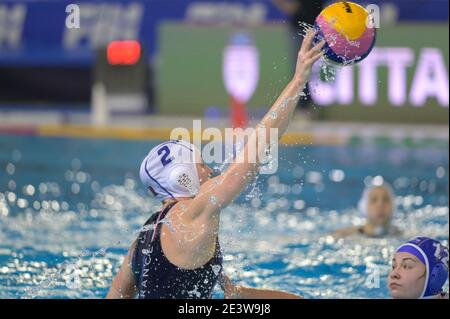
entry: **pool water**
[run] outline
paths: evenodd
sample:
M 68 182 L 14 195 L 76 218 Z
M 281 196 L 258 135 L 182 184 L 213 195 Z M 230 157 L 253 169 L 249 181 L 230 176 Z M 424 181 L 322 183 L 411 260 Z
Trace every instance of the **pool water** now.
M 231 205 L 222 212 L 220 238 L 225 260 L 224 269 L 237 283 L 250 286 L 285 290 L 311 298 L 389 298 L 386 280 L 393 251 L 404 239 L 420 235 L 435 237 L 448 245 L 449 227 L 448 192 L 448 147 L 436 146 L 407 147 L 403 146 L 291 146 L 281 148 L 278 174 L 261 176 Z M 0 298 L 104 298 L 112 279 L 138 230 L 149 216 L 159 208 L 159 203 L 148 196 L 138 180 L 138 169 L 141 161 L 155 141 L 135 141 L 14 136 L 0 136 Z M 364 217 L 355 209 L 364 185 L 380 175 L 395 187 L 397 208 L 394 221 L 404 232 L 404 238 L 370 239 L 356 238 L 333 240 L 328 234 L 337 228 L 363 223 Z M 213 297 L 220 298 L 224 295 L 217 288 Z

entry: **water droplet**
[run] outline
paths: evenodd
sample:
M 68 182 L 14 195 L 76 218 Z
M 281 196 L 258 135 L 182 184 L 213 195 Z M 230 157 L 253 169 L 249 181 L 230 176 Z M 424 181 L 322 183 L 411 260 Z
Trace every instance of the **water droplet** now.
M 216 276 L 218 276 L 222 269 L 222 266 L 220 265 L 213 265 L 212 268 L 213 271 Z
M 26 195 L 33 196 L 35 193 L 35 189 L 33 185 L 30 184 L 23 187 L 23 193 Z
M 173 225 L 171 220 L 167 218 L 165 218 L 159 222 L 166 224 L 165 225 L 169 228 L 170 231 L 174 233 L 175 231 L 176 233 L 176 230 L 174 226 Z
M 12 175 L 15 173 L 15 165 L 11 163 L 8 163 L 6 167 L 6 170 L 7 174 Z
M 330 171 L 329 176 L 330 180 L 334 181 L 335 182 L 342 182 L 344 180 L 345 176 L 345 175 L 344 171 L 337 169 Z
M 10 192 L 8 192 L 6 196 L 7 200 L 11 203 L 15 202 L 17 197 L 15 194 L 16 193 Z
M 80 188 L 79 184 L 75 183 L 74 182 L 71 186 L 71 192 L 74 194 L 78 194 L 80 192 Z
M 277 118 L 278 115 L 276 111 L 272 111 L 270 115 L 270 119 L 277 119 Z
M 39 186 L 39 191 L 41 194 L 45 194 L 47 192 L 48 188 L 48 186 L 44 183 L 40 183 Z
M 73 158 L 71 162 L 71 166 L 73 170 L 78 170 L 80 169 L 82 164 L 80 159 L 76 158 Z
M 38 201 L 34 201 L 33 206 L 33 207 L 35 210 L 39 210 L 41 206 L 39 202 Z
M 23 208 L 22 209 L 27 207 L 28 205 L 28 201 L 26 199 L 20 198 L 17 201 L 17 205 L 19 208 Z
M 97 181 L 94 181 L 91 183 L 91 187 L 92 191 L 97 192 L 101 191 L 100 190 L 100 185 Z
M 444 177 L 446 173 L 445 168 L 441 166 L 436 169 L 436 174 L 437 178 L 441 178 L 440 179 Z
M 382 176 L 378 175 L 379 176 L 375 176 L 372 181 L 373 185 L 376 186 L 381 186 L 383 184 L 384 180 Z
M 87 174 L 83 172 L 78 172 L 76 175 L 76 179 L 78 183 L 85 183 L 87 179 Z
M 19 150 L 15 149 L 14 151 L 13 149 L 12 156 L 13 161 L 17 162 L 21 160 L 22 156 L 21 152 Z
M 16 184 L 14 180 L 10 180 L 8 183 L 8 188 L 13 191 L 14 190 L 16 189 Z

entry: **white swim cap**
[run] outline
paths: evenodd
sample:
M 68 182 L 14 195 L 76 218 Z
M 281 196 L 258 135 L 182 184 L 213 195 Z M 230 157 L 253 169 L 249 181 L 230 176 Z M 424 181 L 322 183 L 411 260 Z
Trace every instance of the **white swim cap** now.
M 176 140 L 172 140 L 160 144 L 152 149 L 143 161 L 140 167 L 140 179 L 144 186 L 160 199 L 164 200 L 168 198 L 185 197 L 194 197 L 198 192 L 200 185 L 196 164 L 201 162 L 200 150 L 192 144 L 182 141 Z
M 395 194 L 393 189 L 391 185 L 384 181 L 382 183 L 378 184 L 372 184 L 366 187 L 363 192 L 358 204 L 358 210 L 365 216 L 367 216 L 368 212 L 368 201 L 370 192 L 374 189 L 380 187 L 386 189 L 389 195 L 392 200 L 393 212 L 395 211 Z

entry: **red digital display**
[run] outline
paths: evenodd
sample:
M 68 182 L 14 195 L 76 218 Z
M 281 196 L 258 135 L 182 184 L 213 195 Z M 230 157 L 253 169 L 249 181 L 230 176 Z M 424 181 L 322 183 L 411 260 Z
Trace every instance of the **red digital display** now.
M 114 65 L 132 65 L 136 64 L 139 60 L 141 56 L 141 46 L 138 41 L 130 40 L 124 41 L 114 41 L 110 42 L 107 48 L 107 60 L 109 64 Z

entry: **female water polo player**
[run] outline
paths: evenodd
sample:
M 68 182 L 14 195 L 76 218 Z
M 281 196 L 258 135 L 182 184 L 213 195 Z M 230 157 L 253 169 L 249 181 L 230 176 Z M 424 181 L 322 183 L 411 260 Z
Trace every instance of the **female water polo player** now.
M 283 292 L 254 289 L 234 285 L 222 272 L 222 259 L 218 237 L 220 213 L 245 187 L 255 176 L 259 169 L 259 161 L 254 161 L 254 145 L 269 144 L 269 134 L 258 140 L 260 135 L 255 132 L 224 173 L 211 179 L 211 169 L 202 162 L 199 150 L 189 143 L 174 141 L 163 143 L 152 149 L 142 163 L 140 171 L 141 180 L 146 187 L 163 202 L 162 210 L 151 217 L 129 251 L 108 293 L 107 298 L 155 298 L 210 298 L 214 287 L 218 281 L 228 298 L 298 298 L 298 296 Z M 257 130 L 278 129 L 278 139 L 282 136 L 286 130 L 299 98 L 310 75 L 312 66 L 322 55 L 323 41 L 313 47 L 312 42 L 316 32 L 308 32 L 299 51 L 296 69 L 294 76 L 267 114 L 257 126 Z M 267 148 L 258 148 L 258 159 L 262 159 Z
M 395 195 L 391 186 L 385 182 L 381 184 L 369 186 L 364 189 L 363 193 L 358 205 L 358 209 L 366 218 L 366 223 L 361 226 L 347 228 L 336 231 L 333 235 L 334 237 L 339 238 L 355 235 L 360 235 L 370 237 L 374 237 L 397 236 L 401 235 L 401 231 L 391 223 L 395 207 Z
M 388 285 L 391 295 L 395 299 L 420 299 L 424 298 L 435 299 L 449 299 L 448 293 L 443 292 L 443 287 L 449 276 L 449 270 L 448 266 L 449 260 L 449 255 L 448 248 L 442 245 L 439 241 L 425 237 L 418 237 L 402 245 L 397 249 L 392 261 L 392 269 L 388 278 Z

